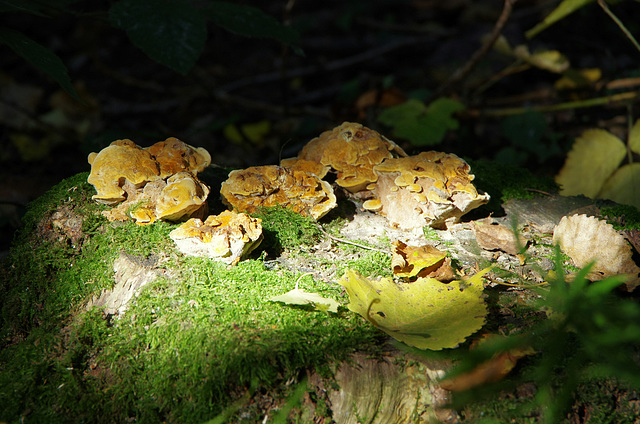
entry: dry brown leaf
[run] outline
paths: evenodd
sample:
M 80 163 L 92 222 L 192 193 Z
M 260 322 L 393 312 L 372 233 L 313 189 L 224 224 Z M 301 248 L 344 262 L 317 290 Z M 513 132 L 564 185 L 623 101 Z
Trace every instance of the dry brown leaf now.
M 474 369 L 466 373 L 450 378 L 444 379 L 439 383 L 442 388 L 452 391 L 464 391 L 480 385 L 499 381 L 507 375 L 515 366 L 518 360 L 524 356 L 531 355 L 536 353 L 534 349 L 530 347 L 521 347 L 504 352 L 496 355 L 490 359 L 480 364 Z
M 471 222 L 471 227 L 474 233 L 479 246 L 485 250 L 500 250 L 509 254 L 514 255 L 519 254 L 519 246 L 525 245 L 522 241 L 518 242 L 512 229 L 493 221 L 493 218 L 489 217 L 487 218 Z
M 445 282 L 451 281 L 456 277 L 450 264 L 450 258 L 447 258 L 447 253 L 428 245 L 417 247 L 407 245 L 401 241 L 397 241 L 393 243 L 394 249 L 392 255 L 392 266 L 393 272 L 397 277 L 410 279 L 417 277 L 425 278 L 427 277 L 434 278 L 440 281 Z
M 584 215 L 564 216 L 554 230 L 553 242 L 559 245 L 563 252 L 569 256 L 577 266 L 581 268 L 593 261 L 596 262 L 587 278 L 595 281 L 617 275 L 629 275 L 626 285 L 627 291 L 631 291 L 640 284 L 640 269 L 633 260 L 631 247 L 625 238 L 610 224 L 597 218 Z

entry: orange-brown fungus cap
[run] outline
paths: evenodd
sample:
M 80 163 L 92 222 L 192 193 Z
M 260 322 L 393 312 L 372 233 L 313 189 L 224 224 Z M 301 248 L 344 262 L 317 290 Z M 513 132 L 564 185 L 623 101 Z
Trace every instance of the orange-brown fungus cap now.
M 336 205 L 336 198 L 330 185 L 326 182 L 321 180 L 314 174 L 274 165 L 252 167 L 242 170 L 231 171 L 227 180 L 222 183 L 221 194 L 224 202 L 238 211 L 252 213 L 261 207 L 267 207 L 280 205 L 301 214 L 310 216 L 317 220 L 323 216 Z
M 313 161 L 332 168 L 337 174 L 336 183 L 352 193 L 358 192 L 366 188 L 371 183 L 376 181 L 377 176 L 373 170 L 374 166 L 380 164 L 383 160 L 400 156 L 406 156 L 406 154 L 400 147 L 377 132 L 357 123 L 346 122 L 332 130 L 324 132 L 318 137 L 306 144 L 299 154 L 297 158 Z
M 165 178 L 183 171 L 190 172 L 195 175 L 202 171 L 211 164 L 211 157 L 208 151 L 202 147 L 196 148 L 187 144 L 176 138 L 171 137 L 163 141 L 158 142 L 146 149 L 157 161 L 160 168 L 160 175 Z
M 471 182 L 474 178 L 467 163 L 453 154 L 430 151 L 414 156 L 387 160 L 374 168 L 378 176 L 377 183 L 373 191 L 374 196 L 380 201 L 382 213 L 393 223 L 405 229 L 421 227 L 426 225 L 440 226 L 446 222 L 455 222 L 465 213 L 489 201 L 489 194 L 479 194 Z
M 95 201 L 108 205 L 115 205 L 125 199 L 125 191 L 121 188 L 126 180 L 138 188 L 147 182 L 156 180 L 161 178 L 158 164 L 150 153 L 129 139 L 115 141 L 98 153 L 92 153 L 87 157 L 92 169 L 87 181 L 95 187 L 97 194 L 92 197 Z
M 177 245 L 180 251 L 186 255 L 206 257 L 234 265 L 259 245 L 262 240 L 262 228 L 260 219 L 251 217 L 247 214 L 230 211 L 225 211 L 216 216 L 211 215 L 203 222 L 197 218 L 192 218 L 171 232 L 170 236 Z
M 292 169 L 293 170 L 301 171 L 309 173 L 314 174 L 320 179 L 324 178 L 330 169 L 330 167 L 322 164 L 318 162 L 296 158 L 290 158 L 281 160 L 280 166 Z
M 190 217 L 199 212 L 204 217 L 204 210 L 207 206 L 206 201 L 210 189 L 196 177 L 187 172 L 180 172 L 168 178 L 166 186 L 162 190 L 156 202 L 156 215 L 157 219 L 163 219 L 171 221 L 177 221 L 186 217 Z

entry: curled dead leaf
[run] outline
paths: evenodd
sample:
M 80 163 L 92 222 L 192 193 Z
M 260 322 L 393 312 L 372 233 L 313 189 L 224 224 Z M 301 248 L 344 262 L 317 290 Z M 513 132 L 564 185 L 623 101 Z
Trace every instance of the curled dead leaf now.
M 628 275 L 628 279 L 625 284 L 627 291 L 631 291 L 640 284 L 640 269 L 632 258 L 632 250 L 630 245 L 624 237 L 610 224 L 597 218 L 584 215 L 564 216 L 554 230 L 553 242 L 559 245 L 562 251 L 568 255 L 578 267 L 582 268 L 591 262 L 595 262 L 587 278 L 596 281 L 615 275 Z
M 431 277 L 443 282 L 447 282 L 452 281 L 456 277 L 451 265 L 451 260 L 447 257 L 447 253 L 428 245 L 417 247 L 407 245 L 401 241 L 397 241 L 393 243 L 394 248 L 392 254 L 392 267 L 394 275 L 407 279 Z
M 471 222 L 471 227 L 474 233 L 479 246 L 485 250 L 500 250 L 511 255 L 517 255 L 519 252 L 519 247 L 524 245 L 523 240 L 517 240 L 513 230 L 503 225 L 493 221 L 493 218 L 489 217 L 487 218 Z
M 446 378 L 440 381 L 439 385 L 446 390 L 455 391 L 464 391 L 487 383 L 491 383 L 499 381 L 505 377 L 515 366 L 518 360 L 526 356 L 536 354 L 535 350 L 530 347 L 518 347 L 495 355 L 487 361 L 480 363 L 477 367 L 470 371 L 450 378 Z

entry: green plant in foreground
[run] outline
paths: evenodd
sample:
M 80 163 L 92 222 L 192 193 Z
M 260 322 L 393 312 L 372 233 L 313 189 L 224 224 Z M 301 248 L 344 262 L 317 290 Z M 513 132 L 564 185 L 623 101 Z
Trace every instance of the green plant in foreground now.
M 593 283 L 586 279 L 590 266 L 580 269 L 571 282 L 566 280 L 559 252 L 556 256 L 555 272 L 549 279 L 549 289 L 539 289 L 541 296 L 540 307 L 547 312 L 549 318 L 533 324 L 524 332 L 500 340 L 490 341 L 469 353 L 468 358 L 461 362 L 455 373 L 468 371 L 497 353 L 520 347 L 533 347 L 538 354 L 528 360 L 520 375 L 498 384 L 493 388 L 500 389 L 512 389 L 525 382 L 533 382 L 537 389 L 534 398 L 526 404 L 513 409 L 520 416 L 538 408 L 545 423 L 556 423 L 562 420 L 572 403 L 578 387 L 596 380 L 614 380 L 624 387 L 640 388 L 640 362 L 638 358 L 640 342 L 640 306 L 635 301 L 618 296 L 612 291 L 624 281 L 621 277 L 613 277 Z M 456 401 L 459 406 L 465 403 L 478 400 L 484 395 L 496 393 L 484 388 L 459 394 Z

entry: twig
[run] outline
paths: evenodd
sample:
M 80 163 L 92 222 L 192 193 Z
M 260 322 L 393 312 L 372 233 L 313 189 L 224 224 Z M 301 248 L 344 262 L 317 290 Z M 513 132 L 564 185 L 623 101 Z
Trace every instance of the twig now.
M 292 115 L 306 115 L 317 116 L 323 118 L 329 118 L 330 112 L 323 109 L 310 107 L 307 106 L 298 108 L 287 108 L 268 103 L 233 95 L 225 92 L 217 92 L 213 95 L 217 100 L 236 105 L 243 108 L 257 110 L 269 113 L 273 113 L 279 115 L 291 114 Z
M 487 54 L 500 35 L 511 14 L 512 8 L 516 0 L 505 0 L 503 10 L 494 27 L 489 37 L 477 51 L 472 56 L 465 64 L 465 65 L 454 72 L 451 77 L 440 86 L 434 93 L 428 101 L 431 101 L 438 97 L 452 86 L 466 77 L 483 57 Z
M 324 229 L 318 222 L 317 226 L 322 233 L 331 239 L 335 241 L 343 243 L 348 244 L 361 248 L 376 251 L 387 254 L 387 255 L 391 255 L 391 252 L 381 249 L 357 243 L 349 240 L 338 238 L 330 234 L 326 231 Z
M 606 105 L 618 102 L 634 100 L 640 97 L 640 92 L 625 92 L 608 96 L 578 101 L 567 102 L 554 105 L 506 108 L 499 109 L 479 110 L 472 110 L 467 112 L 471 116 L 478 116 L 482 115 L 486 116 L 497 117 L 513 115 L 524 113 L 529 110 L 544 112 L 553 112 L 571 109 L 576 109 L 583 108 Z
M 334 61 L 322 66 L 308 66 L 295 69 L 289 71 L 284 74 L 284 78 L 296 78 L 311 75 L 320 72 L 327 72 L 336 71 L 348 67 L 353 66 L 365 61 L 377 58 L 394 50 L 407 46 L 415 45 L 424 41 L 427 38 L 432 41 L 433 37 L 420 37 L 418 38 L 406 38 L 385 44 L 363 52 L 359 54 L 350 56 L 346 58 Z M 283 77 L 282 71 L 276 71 L 254 76 L 240 79 L 225 85 L 218 90 L 218 93 L 227 93 L 251 85 L 271 83 L 280 81 Z
M 639 52 L 640 50 L 640 45 L 638 42 L 616 15 L 610 10 L 605 1 L 601 0 L 598 0 L 598 4 L 611 19 L 617 24 L 620 29 L 632 43 Z
M 552 196 L 553 195 L 545 191 L 537 189 L 531 188 L 524 188 L 525 191 L 535 192 L 538 193 L 548 196 Z

